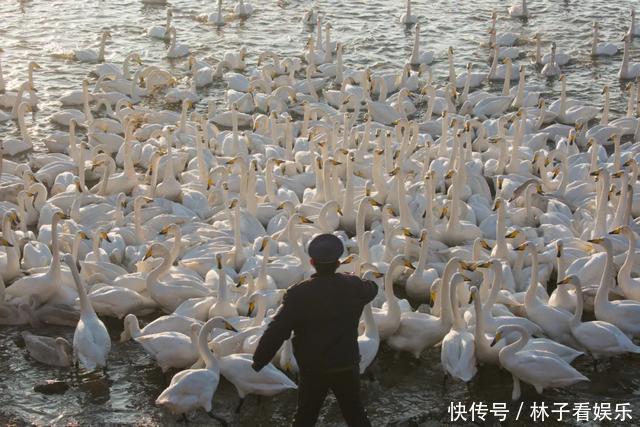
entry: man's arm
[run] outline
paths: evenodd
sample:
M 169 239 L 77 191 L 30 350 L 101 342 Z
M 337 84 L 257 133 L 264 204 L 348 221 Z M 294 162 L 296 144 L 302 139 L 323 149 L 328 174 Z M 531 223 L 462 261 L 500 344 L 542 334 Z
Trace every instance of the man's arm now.
M 282 304 L 262 336 L 254 353 L 252 366 L 255 371 L 259 371 L 270 362 L 285 340 L 289 338 L 294 327 L 298 308 L 287 292 L 283 297 Z
M 370 280 L 362 280 L 363 292 L 363 298 L 364 304 L 371 302 L 376 296 L 378 292 L 378 285 L 374 282 Z

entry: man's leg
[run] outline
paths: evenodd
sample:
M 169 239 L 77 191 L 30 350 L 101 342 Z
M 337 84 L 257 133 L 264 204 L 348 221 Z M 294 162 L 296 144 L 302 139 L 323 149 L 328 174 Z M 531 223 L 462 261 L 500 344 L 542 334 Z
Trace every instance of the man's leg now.
M 296 427 L 301 427 L 314 426 L 317 420 L 319 413 L 327 394 L 329 387 L 324 375 L 306 375 L 301 373 L 299 377 L 298 392 L 298 405 L 293 424 Z
M 330 387 L 335 395 L 339 404 L 342 413 L 347 424 L 352 427 L 370 427 L 371 425 L 368 419 L 363 405 L 360 398 L 360 386 L 359 373 L 357 367 L 353 369 L 329 375 Z

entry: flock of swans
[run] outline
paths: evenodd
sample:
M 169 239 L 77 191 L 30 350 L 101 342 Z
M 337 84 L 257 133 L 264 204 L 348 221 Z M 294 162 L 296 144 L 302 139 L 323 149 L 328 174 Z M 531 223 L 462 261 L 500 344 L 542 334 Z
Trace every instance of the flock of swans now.
M 533 66 L 513 66 L 520 54 L 519 34 L 500 31 L 493 13 L 486 50 L 492 59 L 488 72 L 455 70 L 453 48 L 448 51 L 449 75 L 442 87 L 433 82 L 429 67 L 435 54 L 420 49 L 420 25 L 408 0 L 400 22 L 415 25 L 415 45 L 403 69 L 387 74 L 345 67 L 342 43 L 331 40 L 331 28 L 314 8 L 305 13 L 301 22 L 316 29 L 301 57 L 282 58 L 274 52 L 229 51 L 215 67 L 191 55 L 189 46 L 181 43 L 168 8 L 166 25 L 148 28 L 148 37 L 167 41 L 166 58 L 183 58 L 190 69 L 189 86 L 179 86 L 173 73 L 159 66 L 144 66 L 138 53 L 128 54 L 122 65 L 104 62 L 106 42 L 113 36 L 104 31 L 98 49 L 75 50 L 65 57 L 90 64 L 79 89 L 59 95 L 61 108 L 48 118 L 59 129 L 45 138 L 46 150 L 35 151 L 25 117 L 39 102 L 34 75 L 41 67 L 31 62 L 27 80 L 11 92 L 0 75 L 0 120 L 18 122 L 20 138 L 3 138 L 0 154 L 0 246 L 0 325 L 32 325 L 23 335 L 27 350 L 34 360 L 56 366 L 81 365 L 85 370 L 108 369 L 112 339 L 100 317 L 114 317 L 125 322 L 120 341 L 134 340 L 166 371 L 177 372 L 155 402 L 180 415 L 202 408 L 209 413 L 221 375 L 234 385 L 240 398 L 253 394 L 270 396 L 297 387 L 292 378 L 298 370 L 289 340 L 271 364 L 258 373 L 251 369 L 252 353 L 287 287 L 313 273 L 305 246 L 316 233 L 335 233 L 347 248 L 339 268 L 378 282 L 380 295 L 364 310 L 359 341 L 363 374 L 382 345 L 417 357 L 438 346 L 445 375 L 469 383 L 481 365 L 499 365 L 513 375 L 513 399 L 519 399 L 521 380 L 541 390 L 589 380 L 570 364 L 579 356 L 603 359 L 640 351 L 632 340 L 640 335 L 639 196 L 640 84 L 630 83 L 627 115 L 609 120 L 609 88 L 603 89 L 604 107 L 587 106 L 567 96 L 562 66 L 573 59 L 553 45 L 544 56 L 537 36 Z M 527 71 L 561 79 L 561 98 L 550 101 L 526 86 Z M 226 82 L 225 109 L 192 110 L 201 100 L 199 89 L 217 82 Z M 630 29 L 625 33 L 619 78 L 626 81 L 640 76 L 640 65 L 630 63 L 629 43 L 639 34 L 632 11 Z M 35 335 L 42 324 L 76 327 L 73 340 Z M 617 45 L 599 41 L 598 25 L 594 22 L 590 56 L 618 55 Z M 534 19 L 524 0 L 507 9 L 510 17 Z M 216 12 L 197 18 L 221 26 L 227 18 L 220 0 Z M 239 0 L 233 13 L 247 19 L 252 6 Z M 481 89 L 495 80 L 504 84 L 499 96 Z M 177 106 L 179 110 L 150 108 L 149 98 Z M 258 67 L 248 67 L 247 56 L 257 55 Z M 154 319 L 141 327 L 138 316 Z M 28 160 L 12 160 L 25 152 Z M 582 321 L 585 311 L 595 320 Z

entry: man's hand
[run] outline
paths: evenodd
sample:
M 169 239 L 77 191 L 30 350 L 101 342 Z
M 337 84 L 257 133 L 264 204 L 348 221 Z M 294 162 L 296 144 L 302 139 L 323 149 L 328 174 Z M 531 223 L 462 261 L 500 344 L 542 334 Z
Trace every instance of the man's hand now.
M 254 371 L 258 372 L 263 368 L 261 367 L 255 362 L 255 361 L 252 363 L 252 367 Z

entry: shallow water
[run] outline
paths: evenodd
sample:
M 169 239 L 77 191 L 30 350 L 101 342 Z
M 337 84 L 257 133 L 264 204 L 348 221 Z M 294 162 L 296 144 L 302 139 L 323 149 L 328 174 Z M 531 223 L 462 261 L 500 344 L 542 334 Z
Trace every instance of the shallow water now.
M 1 0 L 0 5 L 0 45 L 5 51 L 0 58 L 11 89 L 26 78 L 26 62 L 34 60 L 44 67 L 34 75 L 42 108 L 27 122 L 36 143 L 41 143 L 54 128 L 46 117 L 59 109 L 56 99 L 66 90 L 78 88 L 93 66 L 55 58 L 51 54 L 96 44 L 101 30 L 109 29 L 113 37 L 107 44 L 107 61 L 120 63 L 131 50 L 141 53 L 145 64 L 159 64 L 173 69 L 180 76 L 187 77 L 186 61 L 167 62 L 164 58 L 165 45 L 144 36 L 146 26 L 164 24 L 165 7 L 148 7 L 131 0 Z M 568 77 L 569 96 L 600 106 L 602 85 L 610 84 L 613 118 L 626 109 L 626 97 L 616 76 L 621 56 L 593 61 L 587 56 L 592 20 L 600 21 L 602 41 L 619 41 L 628 23 L 630 1 L 531 1 L 532 18 L 525 22 L 504 18 L 508 2 L 490 0 L 450 2 L 444 0 L 414 3 L 414 13 L 422 16 L 422 48 L 435 51 L 434 77 L 439 81 L 446 79 L 446 49 L 454 45 L 457 70 L 472 61 L 476 70 L 487 69 L 488 50 L 477 46 L 487 39 L 491 9 L 500 10 L 499 31 L 516 31 L 529 38 L 539 31 L 545 41 L 555 40 L 561 50 L 571 52 L 576 61 L 563 68 Z M 0 328 L 0 422 L 9 420 L 39 424 L 113 424 L 171 424 L 177 419 L 154 405 L 154 400 L 168 381 L 148 356 L 134 343 L 116 343 L 122 323 L 114 320 L 108 324 L 114 341 L 106 377 L 101 374 L 85 375 L 47 367 L 29 359 L 20 346 L 19 328 Z M 301 16 L 314 3 L 333 26 L 332 37 L 345 43 L 345 64 L 350 67 L 370 66 L 373 70 L 396 70 L 408 58 L 413 41 L 413 30 L 398 23 L 403 1 L 254 1 L 257 11 L 246 23 L 235 19 L 219 30 L 193 20 L 194 15 L 214 11 L 215 1 L 172 0 L 179 42 L 187 44 L 198 58 L 215 63 L 226 50 L 237 50 L 242 44 L 248 47 L 249 66 L 255 66 L 259 52 L 269 49 L 283 55 L 300 55 L 309 32 L 299 24 Z M 383 350 L 374 369 L 376 381 L 365 381 L 364 394 L 374 425 L 394 424 L 411 425 L 448 420 L 447 405 L 452 401 L 510 401 L 511 377 L 496 369 L 482 369 L 470 387 L 449 383 L 443 388 L 438 349 L 431 349 L 418 361 Z M 545 402 L 631 402 L 635 417 L 640 417 L 640 359 L 623 357 L 601 365 L 595 373 L 588 360 L 578 360 L 576 367 L 592 381 L 559 391 L 544 391 Z M 215 412 L 238 425 L 280 425 L 290 420 L 295 406 L 295 392 L 259 401 L 250 397 L 238 416 L 233 413 L 238 399 L 231 384 L 222 381 L 214 400 Z M 529 64 L 527 84 L 544 92 L 548 101 L 558 97 L 559 81 L 542 79 Z M 72 388 L 60 396 L 47 396 L 31 391 L 34 384 L 47 378 L 67 381 Z M 321 417 L 323 425 L 340 425 L 339 409 L 333 398 L 324 408 Z M 202 93 L 201 110 L 210 98 L 222 105 L 223 87 L 219 82 Z M 72 338 L 73 330 L 46 327 L 37 333 Z M 0 124 L 0 137 L 18 133 L 14 122 Z M 543 399 L 526 385 L 523 390 L 526 404 Z M 201 413 L 194 421 L 204 424 L 216 423 Z M 638 58 L 640 41 L 633 43 L 632 57 Z M 534 45 L 525 43 L 521 50 L 530 56 Z M 513 412 L 506 425 L 524 425 L 528 422 L 515 422 Z M 515 62 L 530 64 L 528 56 Z

